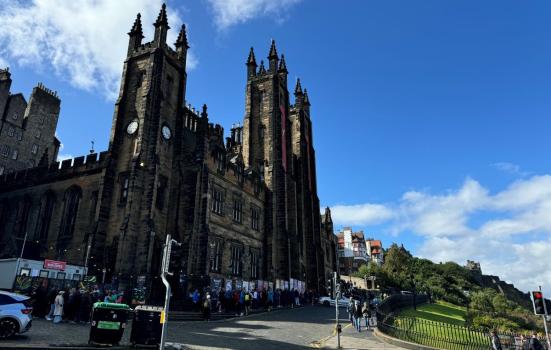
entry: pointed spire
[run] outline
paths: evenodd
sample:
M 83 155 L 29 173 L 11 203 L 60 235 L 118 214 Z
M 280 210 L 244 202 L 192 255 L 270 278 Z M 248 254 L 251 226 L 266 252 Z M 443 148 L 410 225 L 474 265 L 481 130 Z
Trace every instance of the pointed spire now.
M 264 65 L 264 63 L 262 59 L 260 65 L 259 69 L 258 74 L 265 74 L 266 72 Z
M 154 24 L 155 27 L 157 27 L 161 25 L 166 25 L 168 28 L 168 23 L 166 9 L 166 5 L 167 4 L 163 3 L 159 14 L 155 23 Z
M 280 62 L 278 71 L 281 72 L 288 73 L 288 71 L 286 65 L 285 59 L 283 53 L 281 56 L 281 60 Z
M 247 65 L 254 65 L 255 67 L 257 66 L 253 47 L 251 47 L 250 50 L 249 55 L 247 61 Z
M 142 39 L 143 37 L 143 33 L 141 19 L 141 15 L 142 14 L 138 13 L 134 23 L 132 27 L 130 32 L 128 34 L 132 36 L 138 34 Z
M 309 106 L 310 106 L 310 103 L 306 87 L 304 90 L 304 105 Z
M 300 78 L 297 78 L 295 90 L 294 92 L 295 96 L 302 95 L 303 93 L 300 81 Z
M 187 37 L 186 28 L 185 24 L 182 24 L 179 34 L 175 43 L 175 47 L 177 48 L 184 47 L 187 49 L 189 48 L 188 40 Z
M 271 44 L 270 51 L 268 57 L 270 59 L 274 58 L 277 59 L 278 57 L 275 42 L 276 41 L 272 39 Z

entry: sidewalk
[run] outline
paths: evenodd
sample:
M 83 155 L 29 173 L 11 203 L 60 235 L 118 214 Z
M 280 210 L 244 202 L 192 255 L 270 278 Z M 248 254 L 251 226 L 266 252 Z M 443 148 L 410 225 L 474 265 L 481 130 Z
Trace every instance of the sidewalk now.
M 343 328 L 340 339 L 340 344 L 342 349 L 354 349 L 361 350 L 366 349 L 375 350 L 379 349 L 392 350 L 402 350 L 402 348 L 383 342 L 376 338 L 373 334 L 373 330 L 367 331 L 362 326 L 362 331 L 358 333 L 351 325 L 350 323 L 347 323 Z M 318 344 L 311 346 L 323 349 L 337 349 L 337 336 L 333 335 L 325 340 L 323 340 Z

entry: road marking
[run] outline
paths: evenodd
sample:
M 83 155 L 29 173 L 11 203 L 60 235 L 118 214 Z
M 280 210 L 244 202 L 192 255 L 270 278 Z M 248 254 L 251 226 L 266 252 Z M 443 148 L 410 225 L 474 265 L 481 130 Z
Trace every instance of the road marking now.
M 310 345 L 310 347 L 315 348 L 322 348 L 327 340 L 328 340 L 333 337 L 337 334 L 336 326 L 335 326 L 331 335 L 319 340 L 311 342 Z M 351 324 L 350 323 L 343 327 L 342 326 L 342 330 L 343 330 L 351 326 Z

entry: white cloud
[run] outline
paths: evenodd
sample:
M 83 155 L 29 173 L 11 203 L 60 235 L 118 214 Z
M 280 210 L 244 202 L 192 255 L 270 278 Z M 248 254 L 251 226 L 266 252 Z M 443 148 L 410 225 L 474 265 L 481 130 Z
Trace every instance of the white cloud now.
M 517 176 L 524 177 L 530 175 L 530 173 L 525 171 L 522 171 L 519 165 L 507 162 L 499 162 L 497 163 L 491 164 L 491 166 L 505 173 L 506 173 Z
M 336 205 L 331 208 L 332 217 L 336 224 L 353 225 L 371 225 L 386 221 L 392 217 L 392 211 L 383 205 L 377 204 L 361 204 L 359 205 L 352 205 L 348 206 L 342 205 Z
M 551 264 L 551 191 L 551 175 L 541 175 L 515 181 L 503 190 L 493 194 L 474 179 L 467 179 L 458 189 L 439 194 L 432 194 L 427 191 L 409 191 L 394 203 L 383 205 L 374 203 L 350 206 L 336 205 L 332 210 L 334 221 L 344 225 L 362 224 L 367 225 L 385 223 L 385 229 L 394 234 L 415 234 L 422 239 L 417 254 L 435 261 L 455 261 L 463 265 L 467 259 L 480 261 L 484 273 L 497 275 L 504 280 L 514 282 L 518 288 L 529 290 L 541 284 L 551 286 L 551 272 L 548 268 Z M 370 214 L 361 216 L 359 208 L 377 208 L 366 212 Z M 356 218 L 366 217 L 363 221 Z
M 137 13 L 141 12 L 145 41 L 151 40 L 153 35 L 153 24 L 161 6 L 162 0 L 122 0 L 118 1 L 100 0 L 77 0 L 73 1 L 55 0 L 34 0 L 27 2 L 0 0 L 0 27 L 4 28 L 0 33 L 0 56 L 17 64 L 46 72 L 51 71 L 69 81 L 71 85 L 84 90 L 100 92 L 112 100 L 117 96 L 122 68 L 128 44 L 127 33 L 131 27 Z M 174 43 L 178 29 L 182 21 L 178 12 L 170 8 L 167 10 L 172 28 L 169 32 L 168 43 Z M 191 69 L 197 61 L 192 54 L 188 61 Z
M 211 6 L 215 16 L 215 22 L 218 28 L 222 30 L 227 28 L 233 25 L 246 22 L 254 18 L 265 16 L 272 16 L 279 22 L 284 21 L 288 10 L 292 6 L 302 0 L 208 0 Z
M 3 69 L 9 66 L 8 61 L 2 57 L 0 57 L 0 69 Z

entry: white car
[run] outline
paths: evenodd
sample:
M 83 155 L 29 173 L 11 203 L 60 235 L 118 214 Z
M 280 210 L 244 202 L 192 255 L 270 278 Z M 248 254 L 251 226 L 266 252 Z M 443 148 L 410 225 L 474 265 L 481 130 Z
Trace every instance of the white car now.
M 0 339 L 5 339 L 19 333 L 25 332 L 29 330 L 32 324 L 32 305 L 29 297 L 14 293 L 0 291 Z
M 331 297 L 323 296 L 325 297 L 320 297 L 318 303 L 323 305 L 326 306 L 335 306 L 335 299 L 329 298 Z M 349 299 L 347 298 L 342 298 L 338 300 L 338 306 L 341 307 L 348 307 L 349 303 Z

